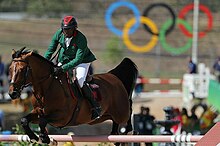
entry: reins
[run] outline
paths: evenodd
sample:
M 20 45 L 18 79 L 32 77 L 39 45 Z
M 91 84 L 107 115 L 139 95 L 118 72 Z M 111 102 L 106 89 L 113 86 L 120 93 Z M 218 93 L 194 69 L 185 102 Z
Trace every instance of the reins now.
M 33 95 L 34 93 L 34 96 L 41 108 L 42 109 L 44 108 L 44 104 L 43 103 L 42 98 L 46 96 L 49 91 L 52 84 L 54 80 L 58 80 L 58 81 L 60 84 L 66 95 L 67 97 L 68 95 L 68 94 L 66 90 L 63 86 L 62 80 L 57 76 L 55 76 L 49 84 L 48 89 L 44 90 L 46 91 L 43 96 L 40 93 L 36 92 L 32 89 L 31 88 Z M 26 84 L 29 72 L 32 70 L 29 64 L 26 60 L 22 59 L 13 59 L 13 61 L 18 62 L 23 62 L 27 64 L 27 68 L 25 74 L 24 80 L 21 83 L 20 88 L 16 88 L 17 91 L 21 92 L 23 89 L 24 88 L 32 84 L 30 83 L 28 83 Z M 37 84 L 42 84 L 42 82 L 44 82 L 52 77 L 53 77 L 53 73 L 51 73 L 47 74 L 48 75 L 41 77 L 43 78 L 38 79 Z M 10 84 L 15 84 L 13 83 L 12 83 Z
M 13 61 L 18 62 L 23 62 L 27 64 L 27 68 L 25 74 L 24 80 L 23 80 L 21 85 L 20 88 L 16 88 L 17 91 L 21 92 L 24 88 L 29 86 L 30 85 L 32 84 L 30 83 L 28 83 L 26 84 L 27 79 L 29 72 L 31 69 L 31 67 L 30 67 L 28 62 L 26 60 L 22 59 L 13 59 Z M 39 104 L 40 104 L 41 108 L 45 108 L 44 107 L 42 100 L 42 97 L 44 97 L 38 94 L 34 91 L 32 90 L 34 89 L 31 89 L 33 94 L 34 94 L 34 96 Z M 45 76 L 46 77 L 41 77 L 43 78 L 39 79 L 38 83 L 41 83 L 46 80 L 50 78 L 51 76 L 51 72 L 50 74 Z M 47 91 L 49 90 L 50 86 L 51 86 L 54 79 L 53 79 L 50 84 Z M 9 84 L 13 84 L 15 83 L 11 83 Z

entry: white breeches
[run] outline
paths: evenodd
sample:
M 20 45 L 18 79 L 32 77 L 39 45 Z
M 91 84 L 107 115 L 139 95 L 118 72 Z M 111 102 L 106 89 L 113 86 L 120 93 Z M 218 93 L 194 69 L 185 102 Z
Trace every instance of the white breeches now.
M 88 73 L 89 67 L 91 63 L 81 63 L 83 64 L 78 64 L 80 65 L 76 66 L 76 77 L 78 81 L 80 88 L 82 88 L 85 81 Z
M 80 64 L 73 69 L 73 79 L 72 79 L 74 82 L 74 76 L 76 73 L 76 77 L 78 81 L 78 83 L 80 87 L 81 88 L 82 88 L 87 76 L 89 68 L 91 63 L 83 63 L 81 64 Z M 60 66 L 63 64 L 59 63 L 58 62 L 58 66 Z

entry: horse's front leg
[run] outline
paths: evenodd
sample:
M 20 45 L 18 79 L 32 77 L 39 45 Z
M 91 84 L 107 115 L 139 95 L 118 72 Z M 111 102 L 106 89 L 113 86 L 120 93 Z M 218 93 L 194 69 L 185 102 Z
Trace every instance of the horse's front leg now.
M 42 142 L 42 143 L 46 143 L 49 144 L 50 143 L 50 139 L 47 132 L 46 127 L 47 123 L 48 123 L 44 116 L 40 116 L 39 120 L 40 134 L 39 136 Z
M 30 128 L 29 125 L 29 123 L 33 121 L 37 121 L 38 119 L 38 114 L 36 113 L 31 113 L 21 119 L 21 124 L 25 132 L 29 137 L 32 142 L 36 141 L 36 143 L 39 139 Z

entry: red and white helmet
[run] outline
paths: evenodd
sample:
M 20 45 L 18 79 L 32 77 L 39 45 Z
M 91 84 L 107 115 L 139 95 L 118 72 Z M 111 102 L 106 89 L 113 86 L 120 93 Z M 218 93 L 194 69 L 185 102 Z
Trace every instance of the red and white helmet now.
M 77 23 L 76 19 L 72 16 L 65 16 L 62 20 L 61 24 L 61 28 L 64 29 L 77 28 Z

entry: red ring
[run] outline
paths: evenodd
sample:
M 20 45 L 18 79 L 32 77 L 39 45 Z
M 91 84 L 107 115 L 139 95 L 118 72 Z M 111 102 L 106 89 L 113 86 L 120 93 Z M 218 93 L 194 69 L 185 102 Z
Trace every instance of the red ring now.
M 205 5 L 199 4 L 199 10 L 204 12 L 207 15 L 208 19 L 208 23 L 207 27 L 204 31 L 200 32 L 198 32 L 199 39 L 200 38 L 201 38 L 205 36 L 206 34 L 206 32 L 210 31 L 212 29 L 213 23 L 213 18 L 210 10 Z M 194 9 L 194 4 L 192 3 L 193 4 L 186 5 L 180 12 L 178 16 L 178 18 L 183 19 L 184 19 L 186 15 L 189 11 Z M 192 38 L 192 33 L 187 30 L 184 26 L 185 25 L 180 24 L 178 25 L 181 31 L 188 37 Z

